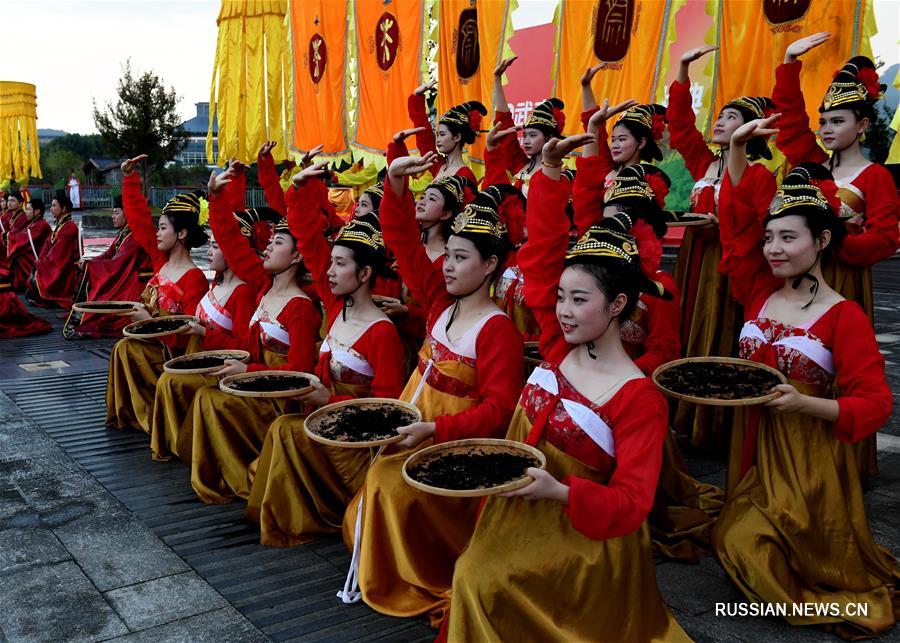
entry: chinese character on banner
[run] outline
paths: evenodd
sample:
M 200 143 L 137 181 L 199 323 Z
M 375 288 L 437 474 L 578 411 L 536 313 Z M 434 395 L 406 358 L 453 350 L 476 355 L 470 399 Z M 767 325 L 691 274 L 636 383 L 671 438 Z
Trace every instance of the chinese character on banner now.
M 534 107 L 534 102 L 529 100 L 525 101 L 519 102 L 513 106 L 513 119 L 516 126 L 519 127 L 523 126 Z

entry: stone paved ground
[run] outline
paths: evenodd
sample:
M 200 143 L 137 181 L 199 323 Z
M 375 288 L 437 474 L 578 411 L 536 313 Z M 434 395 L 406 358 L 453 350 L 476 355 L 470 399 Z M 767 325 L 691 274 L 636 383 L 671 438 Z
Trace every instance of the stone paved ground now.
M 80 445 L 86 423 L 89 435 L 103 434 L 102 423 L 79 421 L 103 408 L 98 386 L 88 387 L 84 378 L 102 378 L 108 342 L 70 344 L 54 335 L 36 339 L 0 341 L 0 641 L 253 641 L 276 640 L 427 640 L 432 634 L 422 622 L 406 623 L 372 614 L 363 605 L 346 608 L 333 599 L 332 574 L 346 565 L 346 555 L 338 541 L 325 541 L 308 548 L 318 564 L 299 566 L 296 550 L 270 550 L 249 543 L 244 565 L 288 572 L 273 594 L 287 594 L 307 608 L 302 635 L 275 599 L 263 616 L 249 609 L 254 590 L 228 588 L 231 604 L 219 590 L 222 578 L 236 572 L 226 568 L 202 575 L 173 550 L 173 537 L 159 536 L 132 501 L 125 502 L 117 480 L 144 480 L 134 466 L 134 457 L 150 459 L 144 444 L 136 454 L 126 453 L 134 437 L 110 435 L 110 445 L 96 450 L 111 452 L 102 475 L 89 473 L 72 453 L 94 447 Z M 834 637 L 816 629 L 790 627 L 777 618 L 726 618 L 714 616 L 714 603 L 741 601 L 714 560 L 707 558 L 695 567 L 660 561 L 656 568 L 660 590 L 681 624 L 698 641 L 834 641 Z M 880 476 L 866 496 L 870 524 L 878 542 L 900 553 L 900 532 L 895 528 L 900 511 L 900 421 L 896 412 L 879 437 Z M 877 275 L 878 340 L 888 362 L 888 375 L 894 393 L 900 392 L 900 259 L 882 266 Z M 687 463 L 697 478 L 721 484 L 725 476 L 722 460 L 688 453 Z M 148 495 L 169 494 L 182 512 L 200 514 L 208 509 L 192 499 L 184 481 L 174 488 L 148 485 Z M 37 365 L 61 359 L 67 366 L 27 372 L 21 365 Z M 895 629 L 878 640 L 900 642 L 900 631 Z M 321 610 L 320 622 L 309 621 L 310 604 Z M 72 375 L 71 384 L 47 374 Z M 327 583 L 315 582 L 319 574 L 328 576 Z M 37 413 L 42 406 L 59 411 Z M 190 533 L 176 540 L 191 542 Z M 53 314 L 41 313 L 59 325 Z M 40 390 L 28 391 L 29 381 Z

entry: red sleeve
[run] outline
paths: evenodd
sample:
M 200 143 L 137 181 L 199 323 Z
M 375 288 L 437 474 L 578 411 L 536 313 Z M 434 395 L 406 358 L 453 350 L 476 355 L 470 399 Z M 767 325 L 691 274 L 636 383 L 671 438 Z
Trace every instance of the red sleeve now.
M 110 243 L 110 244 L 104 252 L 96 257 L 90 260 L 92 262 L 99 261 L 104 261 L 112 259 L 116 254 L 116 250 L 114 247 L 115 241 Z
M 413 94 L 408 97 L 408 113 L 414 128 L 422 127 L 424 130 L 415 134 L 416 146 L 420 156 L 424 156 L 427 152 L 437 152 L 435 142 L 435 135 L 426 112 L 426 100 L 424 95 L 419 95 Z M 441 158 L 432 170 L 433 175 L 437 173 L 443 163 Z
M 273 370 L 292 370 L 313 374 L 317 356 L 316 346 L 319 339 L 319 332 L 322 320 L 321 314 L 313 302 L 305 297 L 297 296 L 290 300 L 277 317 L 278 322 L 288 330 L 290 343 L 286 362 L 282 365 L 274 368 L 263 364 L 256 363 L 248 365 L 248 371 Z
M 29 241 L 28 231 L 31 231 L 32 239 L 36 253 L 40 256 L 44 240 L 48 235 L 50 231 L 49 224 L 42 220 L 40 220 L 31 227 L 26 226 L 22 228 L 10 231 L 7 236 L 7 256 L 12 260 L 20 251 L 33 256 L 31 245 Z M 40 226 L 42 222 L 45 226 Z
M 472 182 L 473 185 L 477 185 L 478 181 L 473 170 L 469 166 L 464 166 L 459 169 L 455 172 L 455 176 L 458 176 L 466 179 Z
M 866 197 L 864 230 L 859 234 L 850 234 L 844 240 L 839 252 L 840 259 L 850 264 L 861 266 L 870 266 L 880 261 L 890 258 L 900 246 L 900 228 L 898 228 L 898 207 L 897 190 L 891 174 L 882 165 L 872 164 L 861 173 L 853 183 L 858 186 Z
M 670 85 L 669 94 L 669 101 L 666 111 L 666 118 L 668 122 L 670 148 L 677 150 L 684 160 L 687 169 L 695 180 L 699 180 L 705 176 L 711 163 L 715 161 L 717 157 L 710 149 L 701 133 L 696 127 L 696 116 L 692 108 L 692 97 L 690 91 L 690 81 L 683 83 L 676 80 Z
M 258 179 L 263 190 L 266 201 L 270 207 L 285 217 L 287 210 L 284 194 L 275 165 L 274 160 L 271 154 L 267 154 L 257 157 Z
M 240 231 L 240 227 L 232 212 L 229 208 L 230 199 L 227 193 L 228 187 L 225 187 L 225 194 L 217 195 L 210 195 L 210 226 L 214 236 L 222 251 L 228 266 L 237 277 L 249 284 L 259 291 L 267 290 L 271 283 L 271 278 L 264 268 L 262 260 L 257 254 Z
M 659 478 L 662 456 L 662 446 L 668 424 L 668 408 L 664 399 L 647 378 L 624 384 L 634 388 L 620 403 L 612 425 L 615 447 L 616 468 L 608 484 L 600 484 L 583 478 L 568 476 L 562 481 L 570 486 L 569 503 L 562 508 L 576 529 L 591 539 L 604 540 L 631 534 L 640 527 L 651 509 Z
M 136 172 L 123 178 L 122 190 L 123 208 L 127 222 L 134 238 L 150 257 L 154 271 L 158 272 L 166 262 L 168 258 L 166 253 L 162 252 L 157 248 L 156 231 L 153 226 L 151 212 L 146 200 L 141 192 L 141 178 Z
M 344 226 L 344 221 L 338 216 L 334 205 L 329 198 L 328 188 L 325 182 L 320 179 L 315 179 L 311 181 L 311 188 L 317 207 L 321 214 L 322 218 L 321 231 L 327 235 L 333 230 L 339 229 Z
M 450 298 L 446 291 L 442 271 L 436 268 L 429 258 L 423 245 L 414 218 L 414 204 L 411 192 L 407 188 L 401 196 L 394 194 L 389 181 L 384 183 L 384 196 L 381 202 L 379 217 L 385 242 L 397 258 L 398 270 L 411 295 L 425 306 L 433 309 L 437 305 L 447 302 Z
M 229 207 L 234 211 L 238 212 L 245 210 L 246 189 L 247 183 L 246 172 L 243 170 L 235 173 L 231 181 L 228 185 L 228 189 L 226 193 L 229 199 Z
M 406 142 L 396 142 L 391 140 L 388 145 L 386 154 L 387 160 L 387 166 L 389 166 L 395 158 L 409 156 L 409 152 L 405 143 Z
M 208 291 L 209 287 L 209 283 L 203 271 L 196 267 L 188 270 L 178 281 L 179 286 L 183 289 L 182 302 L 183 315 L 194 315 L 200 301 Z
M 43 247 L 49 238 L 52 231 L 49 223 L 42 219 L 36 223 L 32 229 L 32 239 L 36 250 L 39 256 Z
M 517 135 L 511 135 L 503 139 L 498 149 L 503 150 L 506 160 L 505 162 L 507 170 L 511 173 L 515 173 L 529 162 L 529 158 L 524 152 L 519 144 Z M 501 129 L 507 129 L 515 127 L 511 112 L 496 110 L 494 124 L 501 124 Z
M 564 259 L 569 239 L 569 226 L 565 211 L 569 188 L 563 180 L 551 180 L 541 171 L 532 177 L 526 211 L 526 224 L 530 236 L 518 252 L 518 262 L 524 278 L 524 294 L 527 306 L 532 312 L 540 328 L 539 347 L 544 360 L 557 364 L 571 351 L 571 346 L 565 341 L 556 316 L 557 290 L 564 265 Z
M 361 353 L 370 364 L 374 372 L 374 377 L 371 384 L 371 396 L 384 398 L 397 399 L 405 386 L 406 376 L 404 360 L 404 349 L 399 337 L 397 330 L 390 321 L 382 321 L 371 326 L 355 345 L 354 349 Z M 328 404 L 347 399 L 353 399 L 352 396 L 331 396 Z
M 609 136 L 606 127 L 606 123 L 604 123 L 599 130 L 597 143 L 598 151 L 596 156 L 599 160 L 598 170 L 600 173 L 600 179 L 604 181 L 609 173 L 615 170 L 616 165 L 612 158 L 609 146 Z
M 521 336 L 510 319 L 504 315 L 497 315 L 486 322 L 476 339 L 478 404 L 468 410 L 452 415 L 445 415 L 435 418 L 436 430 L 434 439 L 436 443 L 469 438 L 502 437 L 508 426 L 523 386 L 524 344 Z
M 672 276 L 665 272 L 656 272 L 655 280 L 662 282 L 666 289 L 673 295 L 671 300 L 647 296 L 641 298 L 647 307 L 648 323 L 648 331 L 644 346 L 644 353 L 634 362 L 645 375 L 650 376 L 658 366 L 681 357 L 681 341 L 680 322 L 681 318 L 680 295 Z
M 773 175 L 761 165 L 752 164 L 746 169 L 739 184 L 734 186 L 727 171 L 722 179 L 719 200 L 719 231 L 723 248 L 721 261 L 718 270 L 729 277 L 733 296 L 745 307 L 780 288 L 783 282 L 774 276 L 762 252 L 764 229 L 761 222 L 765 217 L 775 191 L 775 180 Z
M 583 129 L 586 133 L 588 130 L 589 122 L 591 117 L 600 110 L 599 106 L 590 109 L 586 111 L 582 111 L 580 117 Z
M 483 189 L 492 185 L 506 184 L 510 183 L 509 175 L 507 165 L 507 154 L 502 147 L 497 147 L 493 149 L 485 149 L 485 172 L 481 184 Z
M 315 183 L 321 185 L 321 181 L 305 181 L 299 188 L 294 186 L 285 193 L 288 223 L 291 233 L 296 237 L 304 262 L 315 280 L 316 289 L 327 311 L 334 304 L 335 298 L 329 287 L 327 273 L 330 266 L 331 249 L 322 232 L 325 217 L 317 206 L 319 199 L 316 193 Z
M 777 123 L 776 145 L 792 165 L 804 162 L 812 162 L 825 163 L 830 156 L 818 145 L 815 133 L 810 129 L 809 119 L 800 83 L 800 74 L 803 64 L 799 60 L 793 63 L 779 65 L 775 72 L 775 83 L 772 98 L 776 110 L 782 114 Z
M 78 231 L 75 222 L 69 221 L 58 230 L 56 238 L 52 244 L 47 243 L 40 253 L 40 257 L 35 263 L 35 269 L 39 273 L 41 289 L 48 293 L 53 293 L 70 288 L 74 290 L 75 285 L 67 286 L 69 277 L 76 268 L 75 264 L 79 259 L 78 242 Z M 71 296 L 71 291 L 64 296 Z
M 834 357 L 838 391 L 839 416 L 834 428 L 836 437 L 844 443 L 855 443 L 873 434 L 885 425 L 892 411 L 893 397 L 885 377 L 885 360 L 879 349 L 871 323 L 862 309 L 854 302 L 842 302 L 840 306 L 834 334 L 832 351 Z
M 239 285 L 233 290 L 226 303 L 225 307 L 231 315 L 232 327 L 230 331 L 218 329 L 207 329 L 203 344 L 204 350 L 225 349 L 244 349 L 249 343 L 249 322 L 256 308 L 257 296 L 255 290 L 248 284 L 244 283 Z
M 600 156 L 590 156 L 576 158 L 576 174 L 572 194 L 574 214 L 573 220 L 579 235 L 583 235 L 589 227 L 602 218 L 605 189 L 605 178 L 611 169 L 605 166 Z

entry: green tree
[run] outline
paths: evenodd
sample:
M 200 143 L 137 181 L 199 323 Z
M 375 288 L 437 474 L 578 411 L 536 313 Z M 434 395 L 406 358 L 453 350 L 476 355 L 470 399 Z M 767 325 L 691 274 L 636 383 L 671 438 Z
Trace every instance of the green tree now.
M 55 186 L 69 177 L 73 168 L 80 180 L 84 181 L 82 170 L 83 162 L 81 158 L 70 150 L 62 149 L 56 149 L 46 155 L 42 155 L 41 162 L 44 176 L 43 180 Z
M 158 172 L 188 144 L 187 135 L 182 128 L 177 106 L 180 99 L 173 88 L 166 89 L 158 76 L 151 72 L 133 73 L 129 60 L 125 64 L 117 88 L 118 100 L 114 103 L 108 103 L 104 110 L 100 110 L 94 101 L 93 114 L 95 124 L 106 146 L 117 156 L 130 158 L 142 153 L 149 155 L 142 168 L 145 176 L 149 172 Z M 145 181 L 145 191 L 149 188 Z
M 866 150 L 871 161 L 883 164 L 887 158 L 895 132 L 889 126 L 895 112 L 883 103 L 875 108 L 875 118 L 870 124 L 862 141 L 862 146 Z
M 50 154 L 57 150 L 67 150 L 75 154 L 83 160 L 86 160 L 91 157 L 104 157 L 110 154 L 102 138 L 99 134 L 84 135 L 80 134 L 68 134 L 52 139 L 42 150 L 42 154 Z
M 676 151 L 668 151 L 662 161 L 657 164 L 660 169 L 668 175 L 672 183 L 666 199 L 666 208 L 675 212 L 687 212 L 690 208 L 690 194 L 694 184 L 694 180 L 687 169 L 681 156 Z

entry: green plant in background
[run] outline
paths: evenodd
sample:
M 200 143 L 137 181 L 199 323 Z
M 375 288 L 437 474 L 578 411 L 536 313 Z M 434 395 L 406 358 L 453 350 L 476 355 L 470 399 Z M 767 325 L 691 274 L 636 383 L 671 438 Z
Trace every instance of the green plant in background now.
M 875 108 L 875 118 L 870 124 L 862 141 L 862 145 L 871 161 L 883 164 L 887 158 L 895 132 L 890 127 L 890 123 L 896 110 L 889 107 L 882 102 Z
M 668 210 L 676 212 L 685 212 L 690 210 L 690 195 L 695 181 L 688 171 L 682 158 L 677 152 L 669 150 L 664 156 L 662 160 L 656 165 L 667 174 L 672 183 L 665 205 Z

